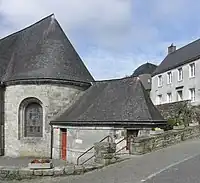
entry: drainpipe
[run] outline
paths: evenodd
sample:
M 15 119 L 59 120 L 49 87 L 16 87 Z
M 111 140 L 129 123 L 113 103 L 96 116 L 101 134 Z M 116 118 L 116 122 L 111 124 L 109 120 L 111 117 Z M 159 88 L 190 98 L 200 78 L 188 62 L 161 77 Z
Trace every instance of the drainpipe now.
M 50 159 L 54 158 L 53 157 L 53 134 L 54 136 L 53 131 L 53 125 L 49 125 L 51 126 L 51 145 L 50 146 L 51 150 L 50 155 Z

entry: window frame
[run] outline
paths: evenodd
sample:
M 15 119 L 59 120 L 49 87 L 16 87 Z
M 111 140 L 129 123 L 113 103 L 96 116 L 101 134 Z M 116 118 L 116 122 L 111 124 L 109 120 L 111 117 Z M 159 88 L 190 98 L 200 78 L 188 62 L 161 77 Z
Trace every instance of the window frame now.
M 178 81 L 182 81 L 183 79 L 183 68 L 182 67 L 177 69 L 178 71 Z M 180 75 L 180 73 L 181 73 L 181 74 Z M 181 76 L 181 77 L 180 78 L 180 76 Z
M 167 101 L 168 103 L 172 102 L 172 93 L 170 92 L 167 93 Z M 169 96 L 171 96 L 169 97 Z M 170 95 L 169 94 L 170 94 Z
M 181 101 L 183 101 L 183 94 L 183 90 L 177 90 L 177 101 Z M 182 97 L 181 98 L 179 94 L 180 91 L 182 93 Z M 179 96 L 180 98 L 180 100 L 179 100 Z
M 195 88 L 190 88 L 189 91 L 189 100 L 190 98 L 191 102 L 195 102 L 196 97 L 195 94 L 196 96 Z
M 162 94 L 158 94 L 160 95 L 157 95 L 157 105 L 163 104 L 162 103 Z M 159 100 L 159 101 L 158 102 L 158 100 Z
M 195 63 L 193 62 L 194 63 L 190 63 L 189 66 L 189 78 L 194 78 L 196 73 L 195 72 Z
M 45 118 L 45 114 L 44 107 L 42 103 L 39 99 L 35 98 L 34 98 L 30 97 L 32 98 L 27 98 L 22 101 L 19 106 L 18 129 L 18 140 L 22 139 L 27 140 L 35 140 L 33 139 L 37 140 L 42 139 L 44 138 Z M 41 131 L 42 135 L 40 136 L 26 136 L 25 133 L 25 110 L 27 106 L 31 104 L 32 103 L 36 103 L 40 105 L 42 109 L 42 118 Z
M 158 75 L 158 87 L 162 87 L 163 81 L 162 75 Z
M 171 84 L 172 82 L 172 72 L 170 71 L 168 72 L 167 73 L 167 84 Z
M 42 137 L 43 135 L 42 131 L 43 127 L 43 111 L 42 107 L 39 103 L 35 102 L 30 102 L 24 109 L 24 137 Z M 40 121 L 41 119 L 41 123 L 36 120 L 33 120 L 34 117 L 39 119 Z

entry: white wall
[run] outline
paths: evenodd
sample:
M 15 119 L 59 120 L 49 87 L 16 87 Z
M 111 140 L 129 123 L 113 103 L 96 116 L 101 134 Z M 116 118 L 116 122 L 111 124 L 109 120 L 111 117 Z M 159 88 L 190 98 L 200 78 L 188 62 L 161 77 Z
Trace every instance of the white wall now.
M 102 139 L 108 135 L 109 135 L 113 136 L 114 132 L 113 128 L 109 127 L 60 127 L 54 126 L 54 133 L 53 154 L 53 158 L 58 159 L 62 158 L 61 157 L 61 133 L 59 129 L 60 128 L 67 128 L 67 161 L 70 163 L 76 163 L 77 157 L 94 145 L 94 143 L 98 142 Z M 116 142 L 122 139 L 122 133 L 123 129 L 115 129 L 116 133 L 118 134 L 118 138 L 116 139 L 112 138 L 117 141 Z M 94 154 L 94 151 L 92 150 L 84 156 L 82 157 L 80 162 L 90 157 Z M 117 147 L 120 148 L 125 144 L 120 144 L 121 145 Z
M 184 65 L 160 74 L 157 75 L 152 77 L 152 87 L 150 96 L 154 104 L 157 105 L 157 97 L 158 95 L 162 95 L 162 103 L 168 103 L 167 98 L 167 93 L 172 93 L 172 102 L 176 102 L 177 100 L 177 92 L 176 87 L 184 86 L 183 87 L 183 100 L 188 100 L 190 99 L 189 94 L 189 89 L 191 88 L 195 88 L 195 98 L 196 98 L 195 102 L 191 103 L 194 105 L 200 104 L 200 74 L 199 76 L 200 68 L 200 59 L 194 61 L 195 65 L 195 77 L 191 78 L 189 78 L 189 65 L 190 63 Z M 179 68 L 182 67 L 183 71 L 183 79 L 182 81 L 178 81 L 178 68 Z M 172 72 L 172 82 L 171 84 L 167 84 L 167 73 L 170 71 Z M 163 85 L 160 87 L 158 87 L 158 76 L 161 75 L 162 75 L 163 81 Z

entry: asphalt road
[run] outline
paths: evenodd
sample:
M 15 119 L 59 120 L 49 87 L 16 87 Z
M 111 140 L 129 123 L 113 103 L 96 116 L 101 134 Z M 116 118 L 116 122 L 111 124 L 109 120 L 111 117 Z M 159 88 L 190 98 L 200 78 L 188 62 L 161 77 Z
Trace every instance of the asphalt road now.
M 151 153 L 141 156 L 134 156 L 129 160 L 116 164 L 114 164 L 97 171 L 90 172 L 80 176 L 61 177 L 53 178 L 43 178 L 34 180 L 14 181 L 10 183 L 76 183 L 143 183 L 182 183 L 200 183 L 200 139 L 184 142 L 180 144 Z M 5 181 L 0 181 L 0 183 L 9 183 L 11 182 Z
M 191 159 L 185 161 L 179 164 L 167 169 L 162 172 L 158 174 L 146 181 L 143 182 L 148 183 L 200 183 L 200 156 L 198 156 Z

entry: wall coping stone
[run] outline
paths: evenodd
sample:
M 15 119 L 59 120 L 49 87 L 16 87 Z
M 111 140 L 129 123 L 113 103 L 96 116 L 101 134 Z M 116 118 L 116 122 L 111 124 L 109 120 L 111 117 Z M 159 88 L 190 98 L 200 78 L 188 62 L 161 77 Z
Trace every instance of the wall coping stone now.
M 199 125 L 197 126 L 187 127 L 183 129 L 180 129 L 167 131 L 161 134 L 156 134 L 151 136 L 139 137 L 132 139 L 131 146 L 131 154 L 135 155 L 139 155 L 144 154 L 160 149 L 179 143 L 186 140 L 191 139 L 198 137 L 200 137 L 200 127 Z

